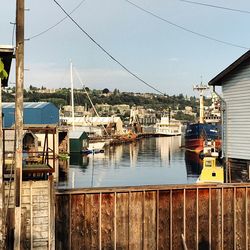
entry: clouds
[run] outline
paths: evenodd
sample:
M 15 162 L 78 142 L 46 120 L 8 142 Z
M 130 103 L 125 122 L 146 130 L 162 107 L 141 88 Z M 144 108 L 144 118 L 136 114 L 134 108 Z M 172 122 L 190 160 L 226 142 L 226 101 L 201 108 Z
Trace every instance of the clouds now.
M 74 84 L 74 88 L 81 88 L 82 86 L 81 82 L 86 86 L 92 89 L 100 89 L 107 88 L 111 89 L 117 88 L 126 91 L 132 90 L 134 83 L 134 79 L 123 70 L 107 68 L 78 68 L 73 72 Z M 70 69 L 69 65 L 65 65 L 69 67 L 57 67 L 57 65 L 54 61 L 53 63 L 33 63 L 30 68 L 29 71 L 25 71 L 25 86 L 27 87 L 31 85 L 38 87 L 44 86 L 50 88 L 60 88 L 64 87 L 66 88 L 70 88 Z M 129 83 L 132 82 L 132 84 Z
M 241 55 L 244 51 L 195 36 L 154 18 L 128 4 L 124 1 L 110 0 L 106 1 L 98 0 L 93 0 L 85 2 L 72 16 L 84 29 L 114 57 L 138 76 L 161 91 L 171 94 L 182 94 L 194 95 L 192 85 L 200 81 L 200 75 L 203 75 L 204 83 L 212 78 Z M 53 88 L 64 87 L 69 87 L 69 57 L 72 59 L 78 70 L 85 85 L 91 88 L 101 89 L 106 87 L 111 90 L 118 87 L 121 91 L 140 92 L 154 92 L 150 88 L 131 76 L 105 54 L 76 27 L 70 20 L 66 19 L 65 21 L 45 34 L 25 43 L 25 67 L 30 70 L 25 72 L 25 86 L 34 85 L 38 87 L 44 86 Z M 140 5 L 164 18 L 195 31 L 224 40 L 241 44 L 250 44 L 250 35 L 247 31 L 247 21 L 249 16 L 182 3 L 181 1 L 151 1 L 133 0 L 136 4 Z M 49 27 L 65 16 L 52 0 L 36 1 L 26 0 L 26 7 L 31 10 L 25 13 L 26 17 L 25 28 L 26 37 L 36 34 Z M 0 43 L 7 44 L 11 39 L 13 26 L 8 23 L 15 17 L 15 3 L 11 1 L 6 1 L 0 20 Z M 235 3 L 222 0 L 220 5 L 245 9 L 250 9 L 250 2 L 245 0 Z M 74 0 L 70 1 L 62 0 L 60 2 L 66 10 L 70 11 L 82 1 Z M 81 87 L 80 81 L 75 80 L 75 87 Z M 15 82 L 13 72 L 10 77 L 11 81 Z

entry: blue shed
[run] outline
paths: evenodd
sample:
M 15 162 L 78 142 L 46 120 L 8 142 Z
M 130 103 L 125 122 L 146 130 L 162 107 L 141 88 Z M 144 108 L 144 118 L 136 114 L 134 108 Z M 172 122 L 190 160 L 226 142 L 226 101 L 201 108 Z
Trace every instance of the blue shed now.
M 25 102 L 24 105 L 24 124 L 59 124 L 59 110 L 54 104 L 47 102 Z M 2 103 L 3 119 L 4 128 L 8 128 L 13 126 L 15 121 L 15 103 Z

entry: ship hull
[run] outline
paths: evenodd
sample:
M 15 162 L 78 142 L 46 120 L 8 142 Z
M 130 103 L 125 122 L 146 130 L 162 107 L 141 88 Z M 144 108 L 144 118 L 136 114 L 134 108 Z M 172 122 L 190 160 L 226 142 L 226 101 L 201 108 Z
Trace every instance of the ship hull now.
M 186 130 L 185 137 L 185 148 L 190 151 L 198 153 L 198 154 L 202 152 L 206 141 L 213 141 L 215 142 L 215 146 L 218 151 L 220 150 L 221 144 L 220 128 L 218 125 L 206 124 L 202 124 L 196 123 L 198 124 L 194 124 L 188 125 Z

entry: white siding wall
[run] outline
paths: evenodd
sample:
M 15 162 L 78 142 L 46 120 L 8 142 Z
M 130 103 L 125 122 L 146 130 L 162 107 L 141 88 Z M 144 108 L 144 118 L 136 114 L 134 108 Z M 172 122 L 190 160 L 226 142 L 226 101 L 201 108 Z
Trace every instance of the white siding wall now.
M 225 137 L 224 148 L 226 155 L 230 158 L 243 159 L 250 160 L 250 63 L 246 63 L 243 65 L 225 81 L 222 84 L 223 96 L 227 104 L 226 111 L 226 116 L 224 121 Z

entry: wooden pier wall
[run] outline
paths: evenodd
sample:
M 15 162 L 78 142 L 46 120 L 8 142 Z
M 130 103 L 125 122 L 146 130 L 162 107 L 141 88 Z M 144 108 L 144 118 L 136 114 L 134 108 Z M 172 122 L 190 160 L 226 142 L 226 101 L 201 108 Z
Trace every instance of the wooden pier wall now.
M 250 185 L 244 184 L 228 185 L 208 185 L 150 186 L 127 188 L 93 189 L 61 190 L 56 193 L 56 249 L 165 249 L 183 249 L 182 233 L 188 249 L 250 249 Z

